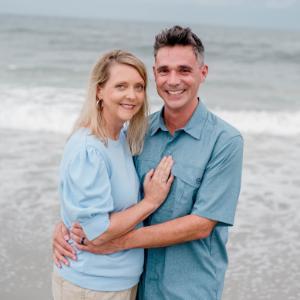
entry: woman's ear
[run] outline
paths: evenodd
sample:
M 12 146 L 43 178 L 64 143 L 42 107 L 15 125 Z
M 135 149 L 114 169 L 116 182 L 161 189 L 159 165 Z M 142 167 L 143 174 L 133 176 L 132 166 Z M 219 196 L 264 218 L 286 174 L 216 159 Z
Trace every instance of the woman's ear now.
M 102 93 L 103 95 L 103 90 L 101 86 L 99 85 L 97 85 L 97 89 L 96 93 L 97 99 L 102 99 L 103 98 Z

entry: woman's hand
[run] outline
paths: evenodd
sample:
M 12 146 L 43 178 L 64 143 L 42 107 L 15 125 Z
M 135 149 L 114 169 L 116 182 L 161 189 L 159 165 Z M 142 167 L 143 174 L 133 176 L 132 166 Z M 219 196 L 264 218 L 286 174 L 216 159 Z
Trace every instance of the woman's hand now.
M 171 156 L 167 156 L 162 158 L 162 159 L 158 165 L 155 170 L 151 170 L 146 174 L 144 182 L 144 200 L 154 205 L 155 209 L 159 207 L 163 202 L 167 196 L 169 192 L 172 183 L 174 179 L 173 175 L 171 173 L 171 169 L 173 165 L 173 161 Z

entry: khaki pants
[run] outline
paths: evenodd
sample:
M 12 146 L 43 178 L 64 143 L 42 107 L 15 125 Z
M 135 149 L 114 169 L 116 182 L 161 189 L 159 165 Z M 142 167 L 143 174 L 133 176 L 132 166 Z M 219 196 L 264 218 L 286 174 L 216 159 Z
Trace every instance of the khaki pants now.
M 136 300 L 137 285 L 129 289 L 121 291 L 107 292 L 103 291 L 95 291 L 79 287 L 67 281 L 62 278 L 55 272 L 53 272 L 52 277 L 52 292 L 54 300 Z

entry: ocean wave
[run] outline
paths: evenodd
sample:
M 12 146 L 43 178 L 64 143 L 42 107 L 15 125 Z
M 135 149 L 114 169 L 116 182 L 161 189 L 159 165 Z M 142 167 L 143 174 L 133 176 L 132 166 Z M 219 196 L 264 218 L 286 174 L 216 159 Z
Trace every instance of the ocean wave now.
M 0 89 L 1 98 L 0 123 L 0 128 L 17 129 L 33 131 L 48 131 L 66 134 L 70 132 L 80 110 L 82 102 L 84 98 L 84 91 L 78 89 L 54 88 L 50 88 L 14 89 Z M 234 110 L 213 109 L 214 113 L 237 128 L 243 133 L 250 134 L 265 134 L 279 136 L 294 136 L 300 134 L 300 111 L 279 111 L 238 110 Z M 152 103 L 152 111 L 157 111 L 160 107 L 158 99 L 154 98 L 154 103 Z
M 24 105 L 8 109 L 1 109 L 0 118 L 0 128 L 19 129 L 33 131 L 48 131 L 66 134 L 70 132 L 75 120 L 78 115 L 78 111 L 67 109 L 62 109 L 59 107 L 39 107 L 31 105 Z M 233 125 L 243 133 L 250 134 L 266 134 L 280 136 L 294 136 L 300 134 L 300 111 L 294 112 L 240 111 L 216 111 L 215 113 L 223 119 Z
M 247 110 L 235 111 L 217 110 L 219 111 L 214 111 L 214 113 L 237 128 L 243 133 L 256 134 L 266 134 L 278 136 L 294 136 L 300 134 L 300 111 L 296 111 L 292 112 L 288 111 L 249 111 Z

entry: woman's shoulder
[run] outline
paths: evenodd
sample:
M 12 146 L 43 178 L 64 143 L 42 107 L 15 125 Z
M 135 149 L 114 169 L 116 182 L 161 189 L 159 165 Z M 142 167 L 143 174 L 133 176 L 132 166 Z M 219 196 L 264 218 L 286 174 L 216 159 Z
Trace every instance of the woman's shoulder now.
M 64 150 L 64 161 L 72 161 L 75 157 L 85 159 L 89 157 L 93 157 L 105 160 L 106 156 L 105 155 L 105 147 L 101 140 L 91 133 L 90 129 L 86 128 L 80 128 L 74 131 L 67 141 Z
M 101 152 L 105 149 L 105 145 L 104 144 L 98 137 L 93 134 L 89 128 L 79 128 L 72 134 L 67 143 L 71 145 L 72 146 L 77 145 L 81 146 L 78 148 L 84 149 L 93 148 Z

